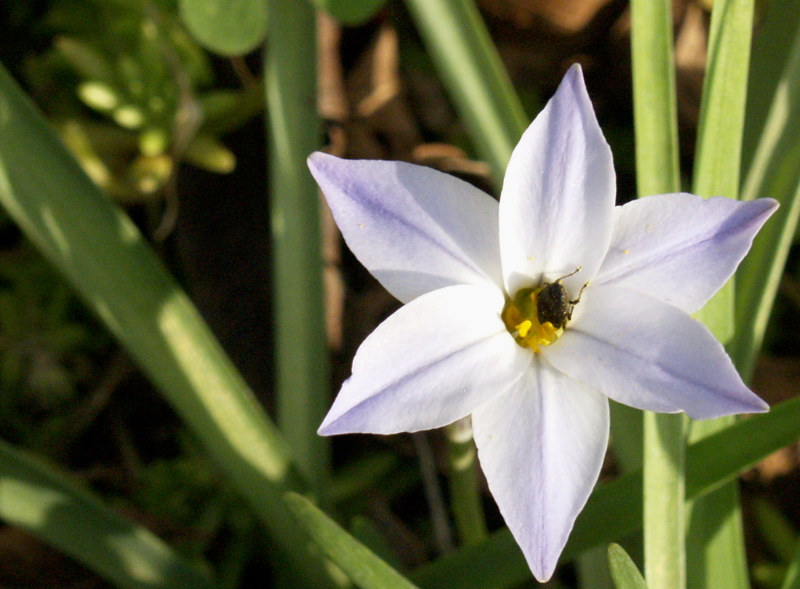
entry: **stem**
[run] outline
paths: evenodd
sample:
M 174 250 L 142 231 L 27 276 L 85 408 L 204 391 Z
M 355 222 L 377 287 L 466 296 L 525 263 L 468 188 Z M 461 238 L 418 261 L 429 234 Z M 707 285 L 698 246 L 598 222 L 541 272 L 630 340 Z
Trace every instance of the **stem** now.
M 465 545 L 476 543 L 486 539 L 488 534 L 481 500 L 478 475 L 475 462 L 476 450 L 473 440 L 471 418 L 466 417 L 446 427 L 445 434 L 447 439 L 449 468 L 448 478 L 451 502 L 455 524 L 461 543 Z
M 645 562 L 645 574 L 649 589 L 663 589 L 685 587 L 686 558 L 684 541 L 685 533 L 684 499 L 685 495 L 685 454 L 684 415 L 646 413 L 644 417 L 644 452 L 643 487 Z
M 274 267 L 278 420 L 282 432 L 294 450 L 300 465 L 317 491 L 324 489 L 330 468 L 329 444 L 315 432 L 327 411 L 329 374 L 323 298 L 319 200 L 317 188 L 306 166 L 306 157 L 321 145 L 321 127 L 316 111 L 316 38 L 315 13 L 309 3 L 270 0 L 268 45 L 265 55 L 265 79 L 269 140 L 269 167 Z
M 675 192 L 680 189 L 677 129 L 677 113 L 672 33 L 671 3 L 667 0 L 633 0 L 631 4 L 634 111 L 636 142 L 637 183 L 639 196 Z M 684 416 L 646 413 L 644 420 L 644 458 L 643 477 L 645 576 L 650 589 L 683 589 L 686 585 L 686 572 L 684 534 L 685 457 Z

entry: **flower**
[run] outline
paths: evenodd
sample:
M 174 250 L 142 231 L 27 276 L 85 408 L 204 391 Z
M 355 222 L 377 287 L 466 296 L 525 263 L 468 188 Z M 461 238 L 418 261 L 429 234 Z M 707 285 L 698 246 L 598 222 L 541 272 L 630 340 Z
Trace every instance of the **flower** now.
M 499 202 L 463 181 L 430 169 L 399 162 L 343 160 L 317 152 L 309 158 L 309 167 L 325 195 L 345 240 L 358 259 L 404 306 L 386 320 L 360 345 L 351 372 L 318 432 L 322 434 L 411 432 L 444 426 L 471 414 L 479 460 L 497 505 L 538 581 L 550 579 L 576 518 L 596 483 L 609 439 L 608 398 L 646 411 L 683 412 L 696 419 L 767 410 L 768 406 L 745 386 L 720 343 L 691 314 L 700 309 L 734 272 L 761 226 L 778 206 L 771 198 L 745 202 L 682 193 L 648 197 L 615 208 L 616 185 L 611 152 L 597 122 L 578 66 L 573 66 L 548 104 L 528 128 L 511 156 Z

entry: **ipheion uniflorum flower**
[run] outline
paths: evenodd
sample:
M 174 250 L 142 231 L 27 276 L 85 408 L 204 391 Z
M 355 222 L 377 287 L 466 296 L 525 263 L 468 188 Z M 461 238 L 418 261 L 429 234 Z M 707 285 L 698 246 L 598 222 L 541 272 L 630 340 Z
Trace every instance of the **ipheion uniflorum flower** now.
M 404 306 L 383 322 L 362 344 L 353 361 L 352 370 L 319 430 L 322 435 L 357 433 L 389 434 L 438 428 L 470 415 L 479 459 L 494 498 L 537 580 L 550 579 L 573 525 L 598 478 L 610 432 L 608 398 L 646 411 L 684 412 L 697 420 L 768 409 L 767 405 L 744 385 L 720 343 L 691 314 L 700 309 L 734 272 L 761 226 L 778 206 L 772 199 L 742 202 L 720 197 L 707 199 L 684 193 L 648 197 L 615 207 L 616 189 L 611 151 L 596 120 L 578 65 L 571 68 L 550 102 L 527 129 L 511 156 L 499 202 L 454 176 L 400 162 L 342 160 L 319 152 L 309 158 L 309 167 L 325 195 L 345 241 L 358 259 Z

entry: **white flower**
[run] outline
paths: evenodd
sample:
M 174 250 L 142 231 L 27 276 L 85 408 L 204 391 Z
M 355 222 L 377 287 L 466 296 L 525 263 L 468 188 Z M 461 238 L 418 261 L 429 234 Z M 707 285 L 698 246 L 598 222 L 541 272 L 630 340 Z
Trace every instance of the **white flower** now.
M 744 385 L 721 345 L 702 324 L 691 317 L 731 276 L 777 203 L 769 199 L 746 202 L 681 194 L 648 197 L 615 208 L 615 178 L 611 152 L 594 115 L 578 65 L 569 70 L 557 92 L 526 131 L 511 157 L 499 202 L 463 181 L 427 168 L 396 162 L 343 160 L 317 152 L 309 158 L 309 166 L 326 197 L 349 248 L 364 265 L 404 306 L 385 321 L 360 345 L 349 377 L 319 430 L 321 434 L 410 432 L 440 427 L 471 414 L 479 458 L 493 496 L 537 579 L 550 579 L 574 522 L 598 478 L 608 441 L 609 413 L 607 397 L 642 410 L 684 413 L 699 420 L 769 408 Z M 565 305 L 548 312 L 546 303 L 559 303 L 559 294 L 566 295 Z M 565 292 L 556 286 L 540 296 L 543 287 L 561 279 Z

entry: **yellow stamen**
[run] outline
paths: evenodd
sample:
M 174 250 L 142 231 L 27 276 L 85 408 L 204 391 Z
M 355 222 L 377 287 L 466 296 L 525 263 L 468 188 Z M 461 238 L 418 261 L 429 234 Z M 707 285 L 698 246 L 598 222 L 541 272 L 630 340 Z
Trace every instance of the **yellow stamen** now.
M 554 343 L 563 332 L 565 327 L 555 328 L 551 322 L 540 323 L 538 319 L 538 292 L 542 289 L 526 289 L 516 294 L 514 301 L 508 300 L 502 314 L 502 318 L 508 330 L 514 337 L 516 341 L 520 346 L 532 349 L 537 354 L 540 350 L 540 346 L 545 346 Z
M 515 327 L 521 337 L 526 338 L 533 324 L 530 320 L 526 320 Z

